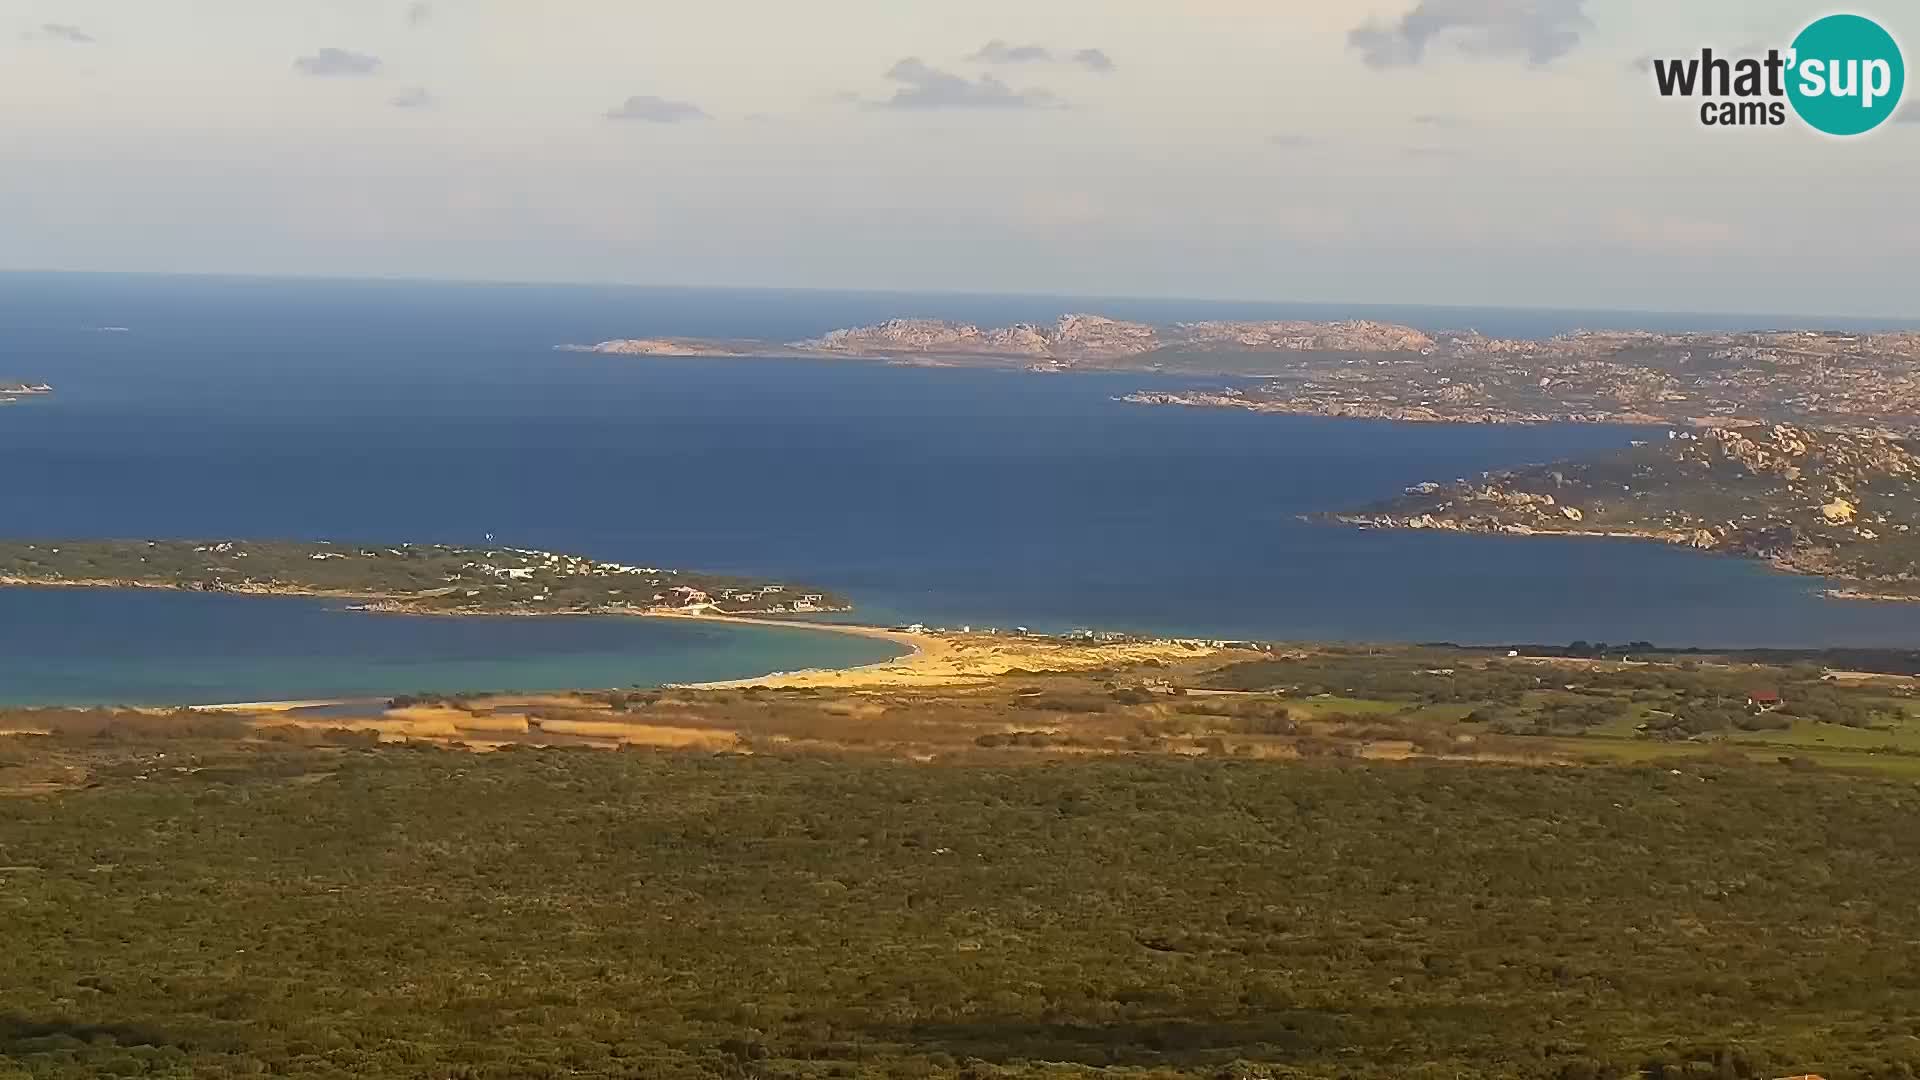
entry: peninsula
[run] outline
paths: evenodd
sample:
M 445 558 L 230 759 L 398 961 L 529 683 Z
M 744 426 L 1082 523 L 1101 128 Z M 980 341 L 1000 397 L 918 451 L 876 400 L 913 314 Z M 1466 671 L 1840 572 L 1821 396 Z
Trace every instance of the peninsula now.
M 1492 338 L 1470 330 L 1433 333 L 1379 321 L 1203 321 L 1157 325 L 1070 313 L 1052 323 L 987 327 L 932 319 L 902 318 L 786 343 L 668 338 L 613 340 L 561 349 L 618 355 L 728 357 L 827 357 L 909 364 L 1014 367 L 1037 371 L 1127 371 L 1232 377 L 1233 385 L 1198 391 L 1141 390 L 1122 399 L 1139 404 L 1232 408 L 1279 413 L 1459 423 L 1668 423 L 1700 427 L 1731 423 L 1782 422 L 1874 432 L 1920 434 L 1920 332 L 1859 333 L 1801 330 L 1717 332 L 1581 331 L 1543 339 Z
M 1488 472 L 1473 480 L 1426 481 L 1383 503 L 1326 518 L 1365 527 L 1509 534 L 1640 537 L 1765 560 L 1784 571 L 1821 575 L 1847 584 L 1829 594 L 1849 598 L 1920 600 L 1920 460 L 1912 443 L 1887 437 L 1776 425 L 1679 430 L 1602 457 Z
M 1706 426 L 1781 422 L 1863 432 L 1920 434 L 1920 332 L 1864 334 L 1821 331 L 1756 331 L 1701 333 L 1578 332 L 1543 340 L 1493 339 L 1470 333 L 1435 335 L 1414 351 L 1334 354 L 1314 351 L 1250 384 L 1203 392 L 1137 392 L 1124 399 L 1143 404 L 1238 408 L 1266 412 L 1430 422 L 1495 423 L 1585 422 Z
M 284 541 L 0 540 L 0 587 L 157 588 L 253 595 L 319 596 L 361 601 L 361 609 L 409 614 L 630 614 L 789 615 L 851 610 L 846 598 L 809 586 L 593 560 L 582 556 L 519 548 L 408 544 L 396 546 Z

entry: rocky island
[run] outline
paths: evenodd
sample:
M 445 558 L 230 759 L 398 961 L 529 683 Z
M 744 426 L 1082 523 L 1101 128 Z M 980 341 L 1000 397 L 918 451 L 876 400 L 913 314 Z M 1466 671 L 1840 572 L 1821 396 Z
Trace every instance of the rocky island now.
M 617 339 L 590 345 L 561 345 L 558 349 L 619 355 L 690 356 L 826 356 L 902 362 L 995 365 L 1037 365 L 1052 369 L 1113 369 L 1242 372 L 1275 366 L 1258 358 L 1270 354 L 1399 352 L 1416 351 L 1431 340 L 1411 328 L 1362 320 L 1326 323 L 1293 321 L 1179 323 L 1164 327 L 1088 314 L 1066 314 L 1050 325 L 1022 323 L 998 328 L 926 318 L 899 318 L 868 326 L 834 330 L 818 337 L 786 343 L 700 340 L 683 338 Z
M 1888 437 L 1776 425 L 1677 430 L 1603 457 L 1489 472 L 1475 479 L 1420 483 L 1386 503 L 1325 518 L 1362 527 L 1437 530 L 1530 536 L 1553 535 L 1639 537 L 1765 560 L 1781 570 L 1819 575 L 1848 584 L 1829 593 L 1850 598 L 1920 600 L 1920 461 L 1913 444 Z
M 391 546 L 320 542 L 132 540 L 24 541 L 0 541 L 0 587 L 158 588 L 254 595 L 296 595 L 356 600 L 360 609 L 411 614 L 686 614 L 774 616 L 851 610 L 846 598 L 807 586 L 593 560 L 586 557 L 521 548 L 410 544 Z
M 556 351 L 596 353 L 614 355 L 677 357 L 743 357 L 757 354 L 752 343 L 733 345 L 694 339 L 666 338 L 616 339 L 589 345 L 564 344 L 555 347 Z
M 1543 339 L 1494 338 L 1472 331 L 1429 333 L 1409 326 L 1375 321 L 1198 321 L 1159 326 L 1089 314 L 1067 314 L 1052 323 L 987 327 L 934 319 L 902 318 L 786 343 L 668 338 L 615 340 L 563 349 L 616 355 L 833 357 L 907 364 L 1021 367 L 1038 371 L 1114 370 L 1232 377 L 1232 384 L 1199 391 L 1142 390 L 1121 399 L 1138 404 L 1233 408 L 1276 413 L 1460 423 L 1606 422 L 1682 424 L 1697 427 L 1758 422 L 1784 422 L 1859 431 L 1920 434 L 1920 332 L 1859 333 L 1795 330 L 1719 332 L 1581 331 Z

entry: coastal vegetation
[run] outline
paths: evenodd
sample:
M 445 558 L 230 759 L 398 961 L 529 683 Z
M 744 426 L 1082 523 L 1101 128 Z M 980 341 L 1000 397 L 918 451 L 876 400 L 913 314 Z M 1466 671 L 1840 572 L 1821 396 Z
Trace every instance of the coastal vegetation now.
M 1540 340 L 1489 338 L 1472 332 L 1421 335 L 1397 350 L 1307 348 L 1283 354 L 1267 346 L 1250 347 L 1234 373 L 1265 378 L 1216 390 L 1142 391 L 1124 398 L 1140 404 L 1234 408 L 1269 413 L 1461 423 L 1572 422 L 1681 425 L 1784 423 L 1878 434 L 1910 435 L 1920 431 L 1913 395 L 1920 389 L 1920 334 L 1911 332 L 1749 331 L 1679 333 L 1631 330 L 1580 331 Z
M 1704 550 L 1765 559 L 1779 569 L 1826 576 L 1848 584 L 1842 595 L 1895 599 L 1920 598 L 1920 460 L 1908 442 L 1880 436 L 1775 426 L 1680 431 L 1596 458 L 1494 471 L 1473 480 L 1422 483 L 1382 505 L 1332 516 L 1338 521 L 1366 526 L 1531 535 L 1614 535 L 1656 539 Z
M 1277 647 L 1198 642 L 1093 641 L 925 634 L 919 654 L 884 666 L 713 685 L 494 695 L 411 694 L 352 710 L 0 711 L 0 874 L 10 957 L 0 975 L 0 1076 L 899 1077 L 1379 1078 L 1906 1077 L 1916 1065 L 1920 913 L 1904 900 L 1920 882 L 1920 700 L 1912 677 L 1826 668 L 1820 654 L 1728 655 L 1577 643 L 1552 656 L 1449 647 Z
M 1003 745 L 928 765 L 881 753 L 595 751 L 524 746 L 488 754 L 219 716 L 0 715 L 0 726 L 43 732 L 0 737 L 0 896 L 7 913 L 7 963 L 0 968 L 0 1076 L 825 1077 L 1450 1078 L 1910 1077 L 1916 1064 L 1915 972 L 1920 970 L 1920 795 L 1909 781 L 1721 759 L 1568 768 L 1427 760 L 1278 762 L 1136 753 L 1092 756 Z
M 586 690 L 574 693 L 406 693 L 385 702 L 234 710 L 276 729 L 323 733 L 343 725 L 388 741 L 422 740 L 475 749 L 541 744 L 604 748 L 699 748 L 718 752 L 860 754 L 930 762 L 975 760 L 983 753 L 1035 758 L 1153 755 L 1242 759 L 1441 760 L 1468 763 L 1584 764 L 1646 761 L 1781 764 L 1920 778 L 1920 685 L 1913 677 L 1825 667 L 1813 656 L 1777 656 L 1764 663 L 1716 654 L 1598 660 L 1440 647 L 1217 648 L 1194 642 L 1079 644 L 1054 640 L 922 635 L 912 656 L 865 668 L 783 674 L 719 684 Z
M 808 586 L 602 561 L 575 555 L 509 547 L 409 544 L 394 545 L 277 541 L 83 540 L 0 541 L 0 586 L 149 587 L 266 595 L 316 595 L 361 600 L 371 609 L 409 613 L 540 614 L 629 613 L 665 610 L 737 614 L 769 614 L 847 610 L 846 599 Z

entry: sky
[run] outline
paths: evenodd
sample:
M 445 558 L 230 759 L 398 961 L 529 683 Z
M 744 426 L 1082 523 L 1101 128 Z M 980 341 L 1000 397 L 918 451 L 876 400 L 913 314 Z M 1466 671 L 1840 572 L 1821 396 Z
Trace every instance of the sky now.
M 0 0 L 0 268 L 845 288 L 1917 317 L 1919 101 L 1877 132 L 1848 141 L 1788 128 L 1704 129 L 1693 104 L 1658 97 L 1646 58 L 1784 45 L 1827 4 L 1761 0 L 637 0 Z M 1888 9 L 1851 8 L 1920 43 L 1920 13 L 1903 0 L 1876 0 Z

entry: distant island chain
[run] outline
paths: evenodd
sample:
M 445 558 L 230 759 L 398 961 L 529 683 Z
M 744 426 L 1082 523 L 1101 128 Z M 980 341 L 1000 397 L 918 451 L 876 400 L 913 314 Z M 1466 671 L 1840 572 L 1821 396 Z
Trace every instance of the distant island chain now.
M 995 328 L 928 319 L 897 319 L 795 342 L 669 338 L 619 339 L 559 349 L 615 355 L 707 357 L 783 356 L 864 359 L 898 364 L 998 366 L 1041 372 L 1108 371 L 1234 377 L 1234 384 L 1203 391 L 1142 390 L 1123 399 L 1142 404 L 1235 408 L 1280 413 L 1458 423 L 1665 423 L 1705 426 L 1769 421 L 1909 434 L 1920 432 L 1920 332 L 1856 333 L 1802 330 L 1710 332 L 1580 331 L 1545 339 L 1492 338 L 1473 331 L 1429 333 L 1404 325 L 1371 321 L 1200 321 L 1160 326 L 1071 313 L 1050 326 L 1024 324 Z
M 1120 399 L 1138 404 L 1231 408 L 1267 413 L 1449 423 L 1585 422 L 1668 426 L 1663 437 L 1593 459 L 1426 481 L 1380 505 L 1316 515 L 1315 520 L 1366 527 L 1534 535 L 1602 535 L 1652 539 L 1765 560 L 1778 569 L 1828 577 L 1830 597 L 1920 600 L 1920 461 L 1910 440 L 1920 434 L 1920 331 L 1864 333 L 1804 330 L 1702 332 L 1578 331 L 1540 340 L 1491 338 L 1472 331 L 1429 333 L 1404 325 L 1371 321 L 1202 321 L 1161 326 L 1072 313 L 1050 326 L 1024 324 L 995 328 L 928 319 L 897 319 L 790 343 L 659 338 L 615 340 L 560 348 L 613 355 L 841 357 L 901 364 L 1007 366 L 1041 372 L 1114 371 L 1233 377 L 1233 383 L 1214 390 L 1141 390 Z

